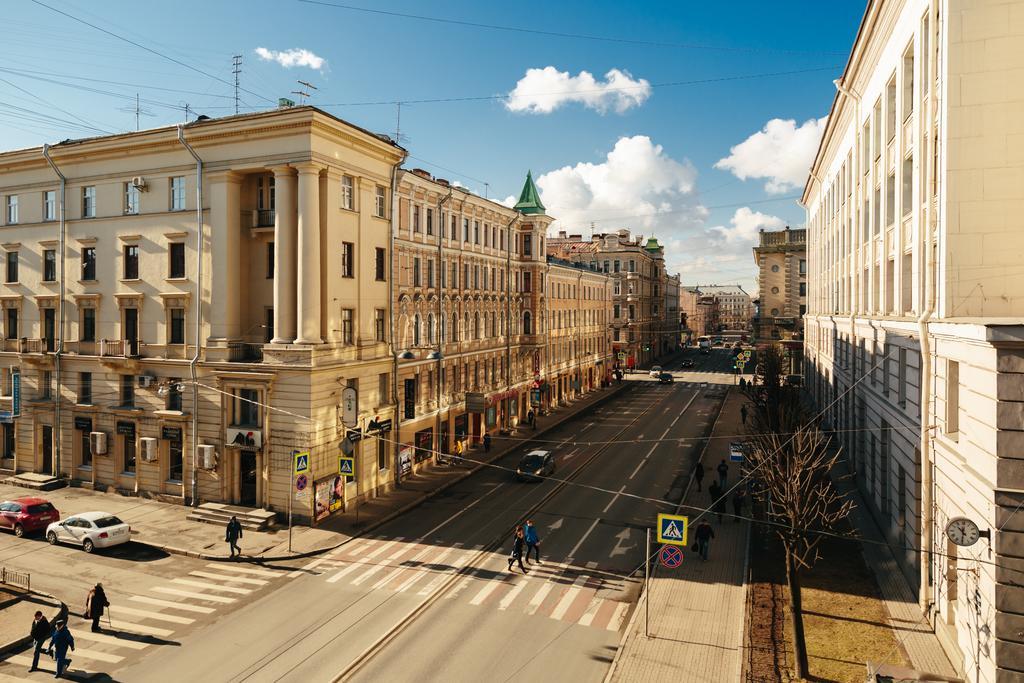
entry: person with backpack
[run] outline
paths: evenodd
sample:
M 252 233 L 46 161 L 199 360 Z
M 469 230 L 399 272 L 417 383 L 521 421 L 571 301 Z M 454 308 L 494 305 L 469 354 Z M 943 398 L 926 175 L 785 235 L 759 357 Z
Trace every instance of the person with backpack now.
M 515 531 L 514 541 L 512 550 L 508 560 L 508 570 L 512 572 L 512 567 L 513 563 L 517 562 L 524 575 L 527 571 L 523 563 L 523 554 L 525 538 L 524 532 L 521 527 L 517 527 Z
M 242 527 L 236 516 L 232 516 L 227 524 L 225 540 L 229 545 L 230 553 L 230 557 L 241 556 L 241 550 L 238 544 L 238 540 L 243 536 L 243 532 Z
M 91 619 L 92 623 L 91 631 L 95 632 L 100 632 L 101 628 L 99 623 L 105 609 L 109 604 L 103 588 L 101 584 L 97 583 L 94 588 L 89 591 L 85 607 L 85 618 Z
M 527 520 L 523 528 L 524 534 L 524 538 L 526 545 L 526 559 L 529 564 L 530 552 L 533 551 L 536 563 L 540 565 L 539 554 L 539 548 L 540 540 L 536 528 L 531 520 Z

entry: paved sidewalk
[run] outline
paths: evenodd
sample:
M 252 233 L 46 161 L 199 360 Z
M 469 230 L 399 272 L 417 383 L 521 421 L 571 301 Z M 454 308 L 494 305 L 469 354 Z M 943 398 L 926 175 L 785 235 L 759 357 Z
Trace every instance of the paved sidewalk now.
M 871 542 L 860 544 L 865 563 L 872 569 L 881 592 L 881 596 L 889 615 L 889 620 L 895 636 L 906 653 L 914 669 L 930 673 L 951 676 L 959 675 L 950 662 L 931 626 L 924 617 L 915 595 L 898 566 L 888 545 L 879 545 L 884 539 L 879 527 L 867 509 L 867 505 L 851 478 L 845 460 L 841 460 L 834 472 L 834 480 L 838 489 L 846 493 L 854 500 L 855 505 L 850 518 L 851 523 L 863 538 Z M 894 659 L 890 653 L 888 660 Z
M 333 516 L 316 527 L 295 526 L 290 552 L 286 525 L 265 532 L 245 531 L 240 543 L 245 560 L 256 561 L 318 553 L 337 546 L 388 521 L 465 478 L 484 465 L 471 463 L 463 466 L 431 465 L 404 479 L 400 488 L 384 496 L 363 502 L 357 509 Z M 40 494 L 54 503 L 63 517 L 90 510 L 101 510 L 115 514 L 131 525 L 133 540 L 168 552 L 213 560 L 226 560 L 229 556 L 222 526 L 186 520 L 188 509 L 176 504 L 73 487 L 67 487 Z M 494 437 L 491 453 L 485 458 L 483 448 L 470 450 L 464 457 L 471 461 L 492 461 L 521 446 L 524 438 L 539 437 L 592 406 L 608 399 L 631 386 L 628 380 L 621 384 L 595 391 L 537 419 L 537 430 L 521 429 L 511 438 Z M 0 483 L 0 501 L 37 493 L 31 490 Z
M 683 566 L 676 570 L 663 569 L 652 560 L 652 577 L 648 598 L 650 602 L 649 635 L 645 636 L 645 606 L 642 599 L 634 613 L 606 681 L 641 681 L 651 683 L 658 681 L 715 682 L 740 680 L 743 657 L 747 555 L 749 522 L 733 522 L 727 516 L 721 524 L 712 512 L 707 517 L 713 526 L 715 537 L 711 543 L 708 562 L 702 562 L 698 554 L 685 547 Z M 691 479 L 684 500 L 687 505 L 709 506 L 708 485 L 718 477 L 715 469 L 722 458 L 728 459 L 730 439 L 710 439 L 702 458 L 707 471 L 701 493 Z M 741 432 L 740 407 L 744 399 L 738 391 L 730 391 L 713 429 L 712 435 L 733 435 Z M 739 467 L 730 466 L 729 486 L 737 481 Z M 692 542 L 696 514 L 690 510 L 690 538 Z M 652 553 L 658 547 L 652 543 Z

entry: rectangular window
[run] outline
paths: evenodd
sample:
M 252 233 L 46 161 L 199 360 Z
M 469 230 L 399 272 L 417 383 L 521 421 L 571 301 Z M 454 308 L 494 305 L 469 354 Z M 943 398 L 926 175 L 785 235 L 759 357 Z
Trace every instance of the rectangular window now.
M 457 216 L 451 214 L 450 229 L 450 240 L 454 241 L 458 238 L 457 231 L 458 221 Z
M 375 250 L 375 279 L 378 281 L 386 281 L 386 249 L 378 247 Z
M 138 245 L 125 245 L 123 248 L 123 279 L 128 280 L 134 280 L 139 278 L 138 263 L 139 249 Z
M 891 227 L 895 224 L 896 207 L 895 172 L 887 175 L 886 184 L 886 226 Z
M 480 225 L 479 221 L 474 221 L 474 244 L 480 245 Z
M 901 204 L 901 214 L 905 216 L 910 214 L 912 209 L 913 166 L 913 158 L 909 157 L 903 160 L 902 171 Z
M 902 70 L 902 120 L 906 121 L 913 112 L 914 106 L 913 90 L 914 70 L 914 57 L 913 44 L 912 41 L 903 55 Z
M 404 419 L 415 419 L 416 397 L 416 379 L 404 379 Z
M 186 206 L 185 201 L 185 176 L 177 176 L 170 179 L 170 211 L 180 211 L 185 210 Z
M 895 136 L 896 126 L 896 81 L 894 75 L 887 85 L 885 96 L 886 100 L 886 117 L 885 121 L 886 127 L 886 140 L 891 143 Z
M 183 475 L 183 444 L 181 438 L 174 438 L 168 441 L 168 481 L 173 482 L 181 482 Z
M 177 379 L 172 378 L 169 382 L 166 400 L 166 410 L 182 412 L 182 398 L 181 385 Z
M 419 257 L 413 257 L 413 286 L 417 287 L 421 286 L 421 261 Z
M 82 281 L 96 281 L 96 251 L 95 247 L 84 247 L 82 250 Z
M 80 341 L 91 342 L 95 342 L 96 316 L 96 309 L 92 308 L 81 308 L 81 315 L 82 317 L 81 322 Z
M 274 311 L 273 307 L 265 307 L 264 339 L 264 343 L 271 343 L 274 337 Z
M 427 287 L 434 287 L 434 259 L 427 259 Z
M 951 360 L 946 361 L 946 375 L 945 379 L 946 389 L 945 414 L 945 434 L 955 439 L 959 430 L 959 362 Z
M 122 423 L 118 422 L 118 430 L 122 429 L 121 425 L 128 425 L 132 426 L 131 433 L 121 434 L 123 455 L 123 472 L 129 474 L 134 474 L 136 470 L 136 445 L 134 429 L 134 423 Z
M 385 372 L 378 375 L 378 395 L 377 406 L 384 406 L 389 403 L 388 396 L 389 398 L 390 390 L 389 373 Z
M 411 207 L 412 215 L 412 232 L 417 233 L 421 232 L 420 219 L 420 207 L 415 205 Z
M 92 218 L 96 216 L 96 190 L 95 186 L 88 186 L 83 187 L 82 202 L 82 214 L 83 218 Z
M 470 222 L 468 218 L 463 218 L 463 242 L 469 242 L 470 238 Z
M 56 282 L 56 250 L 50 249 L 43 250 L 43 281 L 48 282 Z
M 124 205 L 123 210 L 126 215 L 138 215 L 140 208 L 140 198 L 141 194 L 139 188 L 129 181 L 124 184 Z
M 169 243 L 169 278 L 176 279 L 185 278 L 185 244 L 180 242 Z
M 907 368 L 906 364 L 907 360 L 907 349 L 901 346 L 898 350 L 898 382 L 897 386 L 898 398 L 898 405 L 902 407 L 906 407 L 906 382 Z
M 426 233 L 428 236 L 434 234 L 433 223 L 434 217 L 433 208 L 426 208 Z
M 11 225 L 18 223 L 18 195 L 8 195 L 6 201 L 6 224 Z
M 274 279 L 275 259 L 275 242 L 268 242 L 266 246 L 266 279 Z
M 382 218 L 386 218 L 386 191 L 384 187 L 377 185 L 375 191 L 375 215 Z
M 799 282 L 799 296 L 804 297 L 806 296 L 806 291 L 807 285 L 805 282 L 801 282 L 800 284 Z
M 182 308 L 170 308 L 170 333 L 168 343 L 173 344 L 185 344 L 185 310 Z
M 354 180 L 352 176 L 347 175 L 343 175 L 341 179 L 341 206 L 343 209 L 354 210 L 355 206 L 354 201 Z
M 7 308 L 6 323 L 6 339 L 18 339 L 18 308 Z
M 16 251 L 8 251 L 6 255 L 6 283 L 17 283 L 19 275 L 19 253 Z
M 239 389 L 237 393 L 237 399 L 235 402 L 235 425 L 244 426 L 260 426 L 260 395 L 258 390 L 254 389 Z
M 522 242 L 523 254 L 525 256 L 532 256 L 532 235 L 526 234 L 522 237 Z
M 79 372 L 78 404 L 91 405 L 93 401 L 92 386 L 92 372 Z
M 57 220 L 57 195 L 56 191 L 51 190 L 43 192 L 43 221 L 53 221 Z
M 120 375 L 120 405 L 123 407 L 134 407 L 134 399 L 135 375 Z
M 341 324 L 342 344 L 351 345 L 354 343 L 354 309 L 342 309 L 341 314 Z
M 341 276 L 345 278 L 350 278 L 354 277 L 354 243 L 342 242 L 342 253 Z

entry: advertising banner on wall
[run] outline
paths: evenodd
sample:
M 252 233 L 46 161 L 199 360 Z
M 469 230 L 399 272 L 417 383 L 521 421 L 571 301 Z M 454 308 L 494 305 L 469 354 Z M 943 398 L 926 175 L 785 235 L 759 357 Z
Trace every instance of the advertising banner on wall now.
M 319 521 L 325 518 L 331 513 L 341 509 L 343 502 L 343 477 L 336 474 L 315 481 L 314 504 L 314 512 L 315 520 Z
M 404 476 L 411 473 L 413 457 L 415 450 L 414 446 L 403 445 L 399 453 L 399 464 L 401 476 Z

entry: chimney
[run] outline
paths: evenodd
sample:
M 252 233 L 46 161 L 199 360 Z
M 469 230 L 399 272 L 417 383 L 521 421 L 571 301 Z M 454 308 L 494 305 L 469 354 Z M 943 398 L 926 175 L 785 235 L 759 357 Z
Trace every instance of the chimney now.
M 571 240 L 581 241 L 582 239 L 582 235 L 580 234 L 573 234 L 569 236 Z
M 427 171 L 423 169 L 419 168 L 412 169 L 412 173 L 418 176 L 429 180 L 432 179 L 431 174 Z
M 565 239 L 567 235 L 566 231 L 559 231 L 558 233 L 558 237 L 561 239 Z
M 449 187 L 450 185 L 449 181 L 447 179 L 439 178 L 434 178 L 434 181 L 441 185 L 445 187 Z

